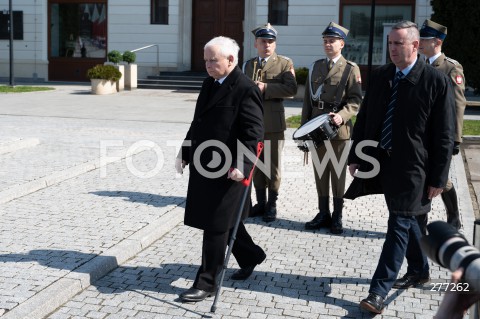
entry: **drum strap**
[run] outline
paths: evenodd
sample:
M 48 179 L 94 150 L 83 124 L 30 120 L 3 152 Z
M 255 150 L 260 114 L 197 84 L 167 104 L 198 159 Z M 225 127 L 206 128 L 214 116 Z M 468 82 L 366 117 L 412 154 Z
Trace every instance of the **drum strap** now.
M 337 88 L 335 101 L 334 104 L 334 113 L 338 110 L 341 103 L 342 96 L 345 89 L 348 78 L 349 75 L 352 68 L 351 64 L 347 63 L 340 82 Z

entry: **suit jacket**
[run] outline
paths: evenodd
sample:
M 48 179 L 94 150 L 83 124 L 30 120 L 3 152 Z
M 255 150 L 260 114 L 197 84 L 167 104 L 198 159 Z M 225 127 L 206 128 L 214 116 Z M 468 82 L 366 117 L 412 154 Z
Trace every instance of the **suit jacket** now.
M 285 110 L 283 104 L 283 99 L 295 95 L 297 91 L 297 85 L 295 77 L 291 70 L 293 67 L 293 63 L 291 59 L 274 53 L 267 61 L 265 66 L 259 73 L 259 80 L 265 83 L 264 100 L 263 106 L 264 108 L 264 118 L 265 132 L 269 133 L 278 132 L 282 132 L 286 130 Z M 243 67 L 243 71 L 249 78 L 253 78 L 254 67 L 256 62 L 256 70 L 260 70 L 257 56 L 244 63 Z
M 322 101 L 334 104 L 337 92 L 337 88 L 340 82 L 347 63 L 351 64 L 352 66 L 344 91 L 341 96 L 341 102 L 340 107 L 336 112 L 343 118 L 343 123 L 340 127 L 337 136 L 333 139 L 344 140 L 349 139 L 351 134 L 352 124 L 350 120 L 352 116 L 356 115 L 362 100 L 362 94 L 360 70 L 358 66 L 354 63 L 346 60 L 342 55 L 339 60 L 334 65 L 330 71 L 328 71 L 327 59 L 316 60 L 310 68 L 311 77 L 307 78 L 303 103 L 301 124 L 304 124 L 313 118 L 326 113 L 332 112 L 331 108 L 318 109 L 316 105 L 312 100 L 310 86 L 314 94 L 320 86 L 322 86 L 320 98 Z
M 377 148 L 372 146 L 357 149 L 357 145 L 364 141 L 379 142 L 383 123 L 391 95 L 391 85 L 396 69 L 394 64 L 387 64 L 374 70 L 370 83 L 355 123 L 348 163 L 360 164 L 363 172 L 370 171 L 372 160 L 363 156 L 368 155 L 380 162 L 380 174 L 375 177 L 366 179 L 355 178 L 348 190 L 346 198 L 350 198 L 350 187 L 356 187 L 361 183 L 370 187 L 358 187 L 362 191 L 371 191 L 382 192 L 385 196 L 388 208 L 392 213 L 410 216 L 424 214 L 430 210 L 431 202 L 427 197 L 427 186 L 443 188 L 446 183 L 452 154 L 455 128 L 455 106 L 451 84 L 447 76 L 431 67 L 427 67 L 423 60 L 419 58 L 407 76 L 398 83 L 397 101 L 393 116 L 392 133 L 392 153 L 389 160 L 382 159 Z M 374 187 L 373 180 L 382 187 Z M 364 193 L 355 196 L 369 195 Z
M 442 53 L 431 65 L 445 74 L 450 78 L 453 85 L 454 93 L 455 97 L 456 113 L 456 131 L 455 142 L 461 143 L 463 134 L 463 123 L 464 113 L 466 106 L 466 99 L 464 94 L 465 90 L 465 79 L 462 65 L 456 61 L 447 57 Z
M 232 167 L 240 169 L 247 178 L 253 167 L 252 158 L 242 156 L 237 160 L 237 141 L 255 155 L 258 142 L 262 141 L 264 132 L 262 102 L 261 94 L 255 83 L 244 75 L 239 68 L 235 67 L 233 71 L 227 76 L 217 93 L 213 97 L 209 96 L 214 80 L 211 76 L 204 80 L 196 105 L 194 117 L 181 150 L 182 159 L 189 163 L 190 171 L 184 221 L 185 225 L 211 231 L 225 232 L 233 227 L 236 215 L 245 186 L 240 183 L 227 178 L 228 170 Z M 192 146 L 187 146 L 189 140 Z

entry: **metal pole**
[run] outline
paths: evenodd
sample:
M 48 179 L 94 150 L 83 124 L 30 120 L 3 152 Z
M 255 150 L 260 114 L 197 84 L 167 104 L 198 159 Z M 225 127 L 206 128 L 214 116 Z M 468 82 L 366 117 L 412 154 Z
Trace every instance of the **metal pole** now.
M 473 244 L 476 248 L 480 249 L 480 219 L 476 219 L 474 223 Z M 469 318 L 472 319 L 479 319 L 480 315 L 480 302 L 476 302 L 470 309 L 470 314 Z
M 372 65 L 373 46 L 374 34 L 375 14 L 375 0 L 371 0 L 371 11 L 370 28 L 369 37 L 368 58 L 368 62 L 367 81 L 367 85 L 369 84 L 370 80 Z
M 9 31 L 10 35 L 9 42 L 9 59 L 10 73 L 9 84 L 12 88 L 14 86 L 13 57 L 13 15 L 12 4 L 12 0 L 9 0 Z

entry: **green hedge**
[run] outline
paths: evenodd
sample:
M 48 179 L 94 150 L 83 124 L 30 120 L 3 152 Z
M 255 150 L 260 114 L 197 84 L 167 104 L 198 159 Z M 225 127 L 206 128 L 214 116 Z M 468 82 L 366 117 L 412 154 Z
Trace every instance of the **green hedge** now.
M 108 80 L 116 82 L 117 81 L 121 78 L 122 74 L 118 69 L 111 65 L 103 65 L 99 64 L 90 69 L 87 70 L 87 74 L 86 75 L 88 79 L 97 79 Z

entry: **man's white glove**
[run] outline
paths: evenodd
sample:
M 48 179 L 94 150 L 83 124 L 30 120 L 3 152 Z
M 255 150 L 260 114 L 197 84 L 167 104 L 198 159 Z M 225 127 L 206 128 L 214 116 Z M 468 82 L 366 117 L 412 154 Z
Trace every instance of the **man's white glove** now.
M 176 158 L 175 164 L 175 168 L 178 174 L 183 174 L 183 169 L 185 168 L 186 164 L 187 163 L 180 158 Z
M 245 177 L 242 172 L 241 172 L 236 168 L 235 168 L 228 171 L 228 175 L 227 178 L 231 179 L 238 182 L 243 180 Z

